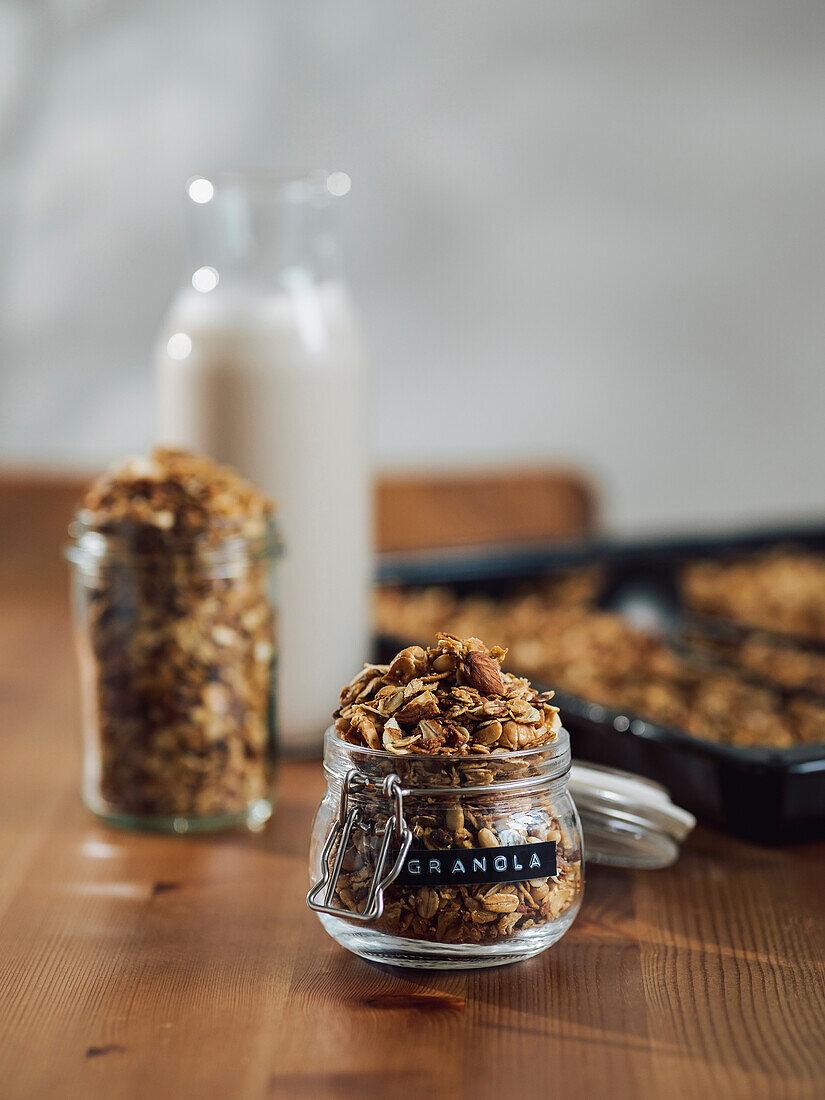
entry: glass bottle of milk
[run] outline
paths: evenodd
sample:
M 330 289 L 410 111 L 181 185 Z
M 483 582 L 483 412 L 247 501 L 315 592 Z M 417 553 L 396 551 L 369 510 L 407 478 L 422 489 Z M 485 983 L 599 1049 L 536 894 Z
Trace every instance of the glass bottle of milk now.
M 337 199 L 350 188 L 346 174 L 315 172 L 295 177 L 266 173 L 230 173 L 195 178 L 187 184 L 190 268 L 164 322 L 155 353 L 160 441 L 210 455 L 238 470 L 277 500 L 286 553 L 279 579 L 280 605 L 277 711 L 280 742 L 288 752 L 318 752 L 340 690 L 368 657 L 370 561 L 368 435 L 365 354 L 358 322 L 340 274 L 333 221 Z

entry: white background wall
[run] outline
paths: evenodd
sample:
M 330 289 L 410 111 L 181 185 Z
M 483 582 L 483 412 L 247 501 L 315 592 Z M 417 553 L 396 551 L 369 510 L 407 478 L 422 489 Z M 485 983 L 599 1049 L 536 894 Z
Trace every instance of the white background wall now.
M 147 446 L 153 427 L 148 347 L 181 271 L 181 183 L 196 170 L 228 164 L 316 164 L 348 170 L 355 183 L 345 206 L 344 240 L 351 282 L 365 317 L 376 363 L 375 456 L 384 465 L 559 459 L 583 464 L 603 482 L 610 521 L 621 527 L 734 523 L 768 517 L 823 514 L 825 449 L 825 64 L 825 6 L 817 0 L 616 3 L 611 0 L 415 0 L 232 0 L 0 0 L 0 460 L 93 464 Z

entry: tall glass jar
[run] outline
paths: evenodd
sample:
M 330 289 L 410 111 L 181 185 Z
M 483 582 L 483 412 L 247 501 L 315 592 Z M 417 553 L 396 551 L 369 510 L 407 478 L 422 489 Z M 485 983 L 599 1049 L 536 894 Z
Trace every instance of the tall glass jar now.
M 282 660 L 279 667 L 279 739 L 285 750 L 320 755 L 323 733 L 343 682 L 369 657 L 370 547 L 366 358 L 358 320 L 341 273 L 336 228 L 337 205 L 349 182 L 343 173 L 284 174 L 265 171 L 216 173 L 191 179 L 187 187 L 188 264 L 185 279 L 163 324 L 155 350 L 160 442 L 200 452 L 234 467 L 276 501 L 287 550 L 282 568 Z
M 274 562 L 280 547 L 272 524 L 254 537 L 229 528 L 217 539 L 173 539 L 160 529 L 136 528 L 130 540 L 93 529 L 77 518 L 70 529 L 72 541 L 66 552 L 71 563 L 77 648 L 79 654 L 84 742 L 82 796 L 90 811 L 113 824 L 181 833 L 238 826 L 261 827 L 272 813 L 275 755 L 273 673 L 275 661 L 275 615 Z
M 563 730 L 555 742 L 535 749 L 480 756 L 401 756 L 344 743 L 331 728 L 326 735 L 324 764 L 329 786 L 314 823 L 310 857 L 311 889 L 307 899 L 329 934 L 344 947 L 374 962 L 418 968 L 474 968 L 518 961 L 539 953 L 557 941 L 571 925 L 580 907 L 583 881 L 580 822 L 568 790 L 570 756 L 569 737 Z

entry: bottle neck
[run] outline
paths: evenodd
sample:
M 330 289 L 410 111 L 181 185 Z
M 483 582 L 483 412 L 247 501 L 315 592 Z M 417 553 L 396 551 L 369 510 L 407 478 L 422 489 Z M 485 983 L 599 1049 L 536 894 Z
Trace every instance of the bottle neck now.
M 187 276 L 197 291 L 231 287 L 298 292 L 319 283 L 340 279 L 340 267 L 334 209 L 335 200 L 326 189 L 327 173 L 285 176 L 268 173 L 221 173 L 189 182 L 188 190 L 186 248 L 188 265 Z

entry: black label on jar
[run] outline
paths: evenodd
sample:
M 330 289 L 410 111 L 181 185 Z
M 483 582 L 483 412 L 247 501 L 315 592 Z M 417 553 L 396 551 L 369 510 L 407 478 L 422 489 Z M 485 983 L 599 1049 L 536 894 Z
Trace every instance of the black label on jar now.
M 552 841 L 532 844 L 469 849 L 425 850 L 411 850 L 394 884 L 404 886 L 454 886 L 503 882 L 513 883 L 531 879 L 555 877 L 556 873 L 556 843 Z

